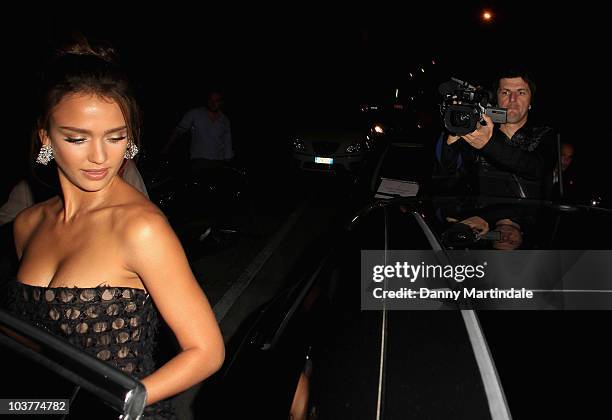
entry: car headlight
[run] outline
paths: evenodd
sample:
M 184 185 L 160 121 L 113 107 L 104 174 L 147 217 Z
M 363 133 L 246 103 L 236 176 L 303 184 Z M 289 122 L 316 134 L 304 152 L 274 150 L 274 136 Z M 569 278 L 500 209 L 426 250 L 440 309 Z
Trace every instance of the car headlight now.
M 305 151 L 305 149 L 306 149 L 304 144 L 299 138 L 295 138 L 293 142 L 293 146 L 296 151 Z
M 347 153 L 358 153 L 362 151 L 363 147 L 362 143 L 357 142 L 349 145 L 346 150 Z
M 372 127 L 372 132 L 378 135 L 380 135 L 384 134 L 385 131 L 383 126 L 379 124 L 377 124 Z

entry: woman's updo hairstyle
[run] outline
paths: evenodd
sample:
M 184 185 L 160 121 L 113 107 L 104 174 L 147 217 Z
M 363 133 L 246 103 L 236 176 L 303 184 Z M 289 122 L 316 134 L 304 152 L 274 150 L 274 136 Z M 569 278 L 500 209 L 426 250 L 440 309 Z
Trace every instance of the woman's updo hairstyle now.
M 49 119 L 53 110 L 65 96 L 79 93 L 96 95 L 104 99 L 114 101 L 119 107 L 126 122 L 128 139 L 140 147 L 140 112 L 127 76 L 119 66 L 119 56 L 110 44 L 103 42 L 90 43 L 82 34 L 73 34 L 70 39 L 58 48 L 53 55 L 44 74 L 41 87 L 38 115 L 32 136 L 33 156 L 37 154 L 41 144 L 38 133 L 40 129 L 49 130 Z

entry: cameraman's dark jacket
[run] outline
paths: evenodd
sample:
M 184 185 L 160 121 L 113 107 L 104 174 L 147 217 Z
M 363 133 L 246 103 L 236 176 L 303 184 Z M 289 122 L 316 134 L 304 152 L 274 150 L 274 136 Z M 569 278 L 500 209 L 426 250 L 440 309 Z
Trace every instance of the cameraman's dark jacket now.
M 473 148 L 463 138 L 449 146 L 446 142 L 447 133 L 443 133 L 438 141 L 436 152 L 437 161 L 436 176 L 446 179 L 446 188 L 455 188 L 463 184 L 471 193 L 498 196 L 543 199 L 551 198 L 552 192 L 552 173 L 556 160 L 556 144 L 553 130 L 548 127 L 536 127 L 525 124 L 510 139 L 496 126 L 489 142 L 480 150 Z

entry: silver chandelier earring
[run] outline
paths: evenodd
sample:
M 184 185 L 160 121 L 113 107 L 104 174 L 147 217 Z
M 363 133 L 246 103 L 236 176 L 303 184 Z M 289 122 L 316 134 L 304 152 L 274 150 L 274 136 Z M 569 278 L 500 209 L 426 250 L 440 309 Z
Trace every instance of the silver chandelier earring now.
M 54 157 L 53 147 L 47 144 L 43 144 L 40 150 L 36 159 L 36 162 L 43 165 L 47 165 Z
M 132 159 L 136 156 L 139 151 L 139 150 L 136 144 L 132 141 L 130 141 L 124 155 L 125 159 Z

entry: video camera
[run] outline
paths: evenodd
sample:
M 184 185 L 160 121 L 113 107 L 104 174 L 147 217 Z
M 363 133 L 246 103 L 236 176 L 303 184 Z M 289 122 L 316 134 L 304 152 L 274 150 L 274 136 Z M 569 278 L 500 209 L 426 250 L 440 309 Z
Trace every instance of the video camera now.
M 487 114 L 492 119 L 494 123 L 506 123 L 507 117 L 507 110 L 504 108 L 499 108 L 490 106 L 491 95 L 488 91 L 482 88 L 473 86 L 468 83 L 452 77 L 450 80 L 441 84 L 438 89 L 442 99 L 440 106 L 440 111 L 443 116 L 444 123 L 446 128 L 451 134 L 458 135 L 463 135 L 471 132 L 475 130 L 479 121 L 484 126 L 483 114 Z

